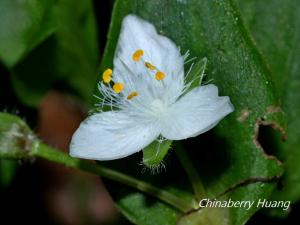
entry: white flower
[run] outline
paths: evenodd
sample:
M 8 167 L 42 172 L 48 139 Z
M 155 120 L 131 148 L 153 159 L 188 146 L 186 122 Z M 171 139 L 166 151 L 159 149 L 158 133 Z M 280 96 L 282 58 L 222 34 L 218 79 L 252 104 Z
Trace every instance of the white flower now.
M 157 33 L 153 25 L 133 15 L 129 15 L 124 18 L 114 60 L 114 70 L 108 69 L 103 73 L 103 81 L 99 83 L 99 89 L 102 95 L 100 106 L 110 106 L 112 110 L 91 115 L 83 122 L 73 136 L 70 147 L 70 154 L 75 157 L 102 160 L 109 160 L 121 158 L 137 152 L 144 148 L 160 136 L 170 140 L 179 140 L 194 137 L 214 127 L 219 121 L 234 109 L 228 96 L 218 97 L 218 87 L 211 84 L 197 87 L 186 93 L 190 84 L 185 84 L 184 69 L 184 62 L 185 56 L 181 55 L 179 50 L 171 40 Z M 110 85 L 111 81 L 115 85 Z

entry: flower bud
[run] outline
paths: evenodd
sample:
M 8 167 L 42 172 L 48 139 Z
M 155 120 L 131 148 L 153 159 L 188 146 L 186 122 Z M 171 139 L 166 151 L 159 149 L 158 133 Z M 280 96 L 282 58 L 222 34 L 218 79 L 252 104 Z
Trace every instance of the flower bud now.
M 30 157 L 30 153 L 38 143 L 38 141 L 35 137 L 33 133 L 24 121 L 23 121 L 17 116 L 6 113 L 0 113 L 0 158 L 17 159 L 21 159 Z

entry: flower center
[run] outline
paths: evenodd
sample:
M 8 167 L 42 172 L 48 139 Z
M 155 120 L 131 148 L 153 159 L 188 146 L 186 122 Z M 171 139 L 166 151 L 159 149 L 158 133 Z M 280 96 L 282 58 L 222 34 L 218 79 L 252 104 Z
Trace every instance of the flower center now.
M 165 103 L 161 100 L 160 99 L 156 99 L 152 101 L 150 105 L 152 110 L 151 110 L 155 117 L 160 118 L 164 117 L 167 111 L 167 107 Z
M 167 75 L 156 67 L 156 66 L 149 62 L 147 62 L 143 60 L 144 52 L 142 49 L 137 49 L 132 55 L 132 59 L 135 63 L 136 62 L 142 61 L 145 67 L 153 73 L 155 74 L 155 79 L 162 82 L 166 76 Z M 110 87 L 111 87 L 110 84 L 112 80 L 113 82 L 113 73 L 112 69 L 108 68 L 103 72 L 102 77 L 103 83 L 104 83 Z M 125 85 L 125 84 L 118 82 L 112 86 L 114 93 L 119 94 L 124 91 Z M 157 99 L 158 100 L 154 100 L 153 105 L 154 109 L 158 109 L 155 111 L 162 112 L 162 108 L 166 108 L 165 107 L 162 101 Z M 127 95 L 127 100 L 131 100 L 139 95 L 138 91 L 133 90 Z

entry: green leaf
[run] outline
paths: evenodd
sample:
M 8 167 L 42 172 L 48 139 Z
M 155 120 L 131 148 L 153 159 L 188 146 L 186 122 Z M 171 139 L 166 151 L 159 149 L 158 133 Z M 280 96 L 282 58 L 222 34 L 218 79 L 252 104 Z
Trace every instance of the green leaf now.
M 77 95 L 87 103 L 91 98 L 96 80 L 98 63 L 98 50 L 96 24 L 93 9 L 92 1 L 81 1 L 75 4 L 70 0 L 60 0 L 52 10 L 55 16 L 55 23 L 57 27 L 55 33 L 35 49 L 13 68 L 12 83 L 17 96 L 27 105 L 32 106 L 37 106 L 44 95 L 50 88 L 58 87 L 64 90 L 68 90 Z
M 261 124 L 270 124 L 284 130 L 286 125 L 284 114 L 279 110 L 274 111 L 269 109 L 279 108 L 279 101 L 276 95 L 269 70 L 248 33 L 244 27 L 235 5 L 230 0 L 216 1 L 174 1 L 150 1 L 142 0 L 130 1 L 118 0 L 115 4 L 107 45 L 101 66 L 102 70 L 111 66 L 122 19 L 126 14 L 133 13 L 154 24 L 158 31 L 174 41 L 181 48 L 183 52 L 190 51 L 190 55 L 201 58 L 206 57 L 209 62 L 207 66 L 207 79 L 218 86 L 220 94 L 229 96 L 235 108 L 234 112 L 223 120 L 214 130 L 186 142 L 187 151 L 210 197 L 214 197 L 228 190 L 234 190 L 231 194 L 238 200 L 247 198 L 255 200 L 268 197 L 271 193 L 275 186 L 274 179 L 282 174 L 282 166 L 276 158 L 266 155 L 257 138 Z M 178 161 L 170 156 L 167 163 L 167 172 L 153 177 L 145 175 L 141 176 L 136 173 L 137 165 L 128 158 L 108 165 L 118 168 L 117 163 L 127 165 L 121 170 L 130 172 L 129 165 L 134 168 L 132 174 L 141 179 L 150 180 L 154 184 L 167 189 L 179 195 L 188 196 L 194 195 L 191 186 L 187 181 L 182 168 Z M 126 215 L 132 212 L 130 218 L 134 217 L 136 224 L 161 224 L 146 222 L 141 218 L 147 218 L 156 208 L 147 204 L 141 205 L 141 201 L 134 198 L 136 192 L 128 189 L 122 195 L 118 194 L 122 187 L 109 184 L 109 189 L 118 204 L 122 204 L 122 212 Z M 253 206 L 250 210 L 231 208 L 228 213 L 236 217 L 229 217 L 228 224 L 243 224 L 259 209 Z M 156 215 L 162 220 L 162 224 L 171 224 L 167 214 Z M 214 224 L 219 220 L 220 214 L 215 213 Z M 174 209 L 173 213 L 180 217 L 181 213 Z M 145 195 L 145 202 L 152 201 Z M 200 218 L 195 218 L 195 221 L 202 220 L 199 213 Z M 133 204 L 140 206 L 133 209 Z M 253 180 L 253 184 L 248 184 Z
M 277 139 L 276 145 L 273 151 L 285 165 L 285 173 L 283 177 L 283 186 L 282 190 L 278 190 L 274 193 L 273 198 L 283 200 L 291 200 L 295 202 L 300 200 L 300 154 L 299 150 L 300 146 L 300 132 L 299 128 L 300 124 L 300 96 L 299 92 L 300 84 L 300 45 L 299 41 L 300 35 L 300 8 L 299 1 L 295 0 L 289 0 L 285 1 L 275 0 L 266 2 L 257 0 L 253 1 L 238 0 L 239 4 L 247 25 L 262 53 L 270 67 L 278 93 L 281 97 L 282 106 L 288 117 L 288 137 L 287 141 L 283 142 Z M 277 111 L 281 109 L 273 108 L 269 110 Z
M 26 105 L 34 107 L 39 104 L 46 91 L 50 89 L 54 84 L 57 79 L 55 68 L 55 62 L 50 58 L 55 57 L 55 41 L 53 37 L 51 37 L 41 44 L 36 48 L 25 58 L 15 66 L 12 70 L 11 78 L 13 90 L 22 103 Z
M 96 78 L 98 73 L 99 59 L 99 53 L 97 37 L 97 27 L 92 0 L 80 1 L 75 4 L 73 0 L 61 0 L 57 7 L 57 17 L 60 18 L 58 22 L 58 29 L 56 33 L 57 44 L 56 65 L 56 70 L 57 76 L 62 77 L 69 86 L 76 91 L 76 92 L 81 98 L 87 102 L 91 99 L 96 81 Z
M 185 215 L 187 216 L 182 217 L 178 223 L 178 225 L 216 225 L 214 224 L 223 225 L 227 225 L 228 223 L 228 209 L 224 208 L 203 208 L 202 210 L 192 213 Z
M 117 206 L 120 210 L 132 223 L 137 224 L 143 224 L 147 225 L 158 224 L 170 225 L 175 224 L 178 219 L 178 214 L 171 207 L 167 207 L 163 204 L 159 202 L 149 203 L 149 198 L 146 198 L 144 194 L 138 193 L 133 193 L 127 195 L 119 201 Z M 131 205 L 128 207 L 129 203 Z M 154 201 L 156 200 L 151 200 Z
M 35 1 L 0 0 L 0 59 L 7 67 L 11 67 L 17 63 L 22 57 L 53 33 L 56 27 L 53 18 L 53 6 L 56 1 L 52 0 Z

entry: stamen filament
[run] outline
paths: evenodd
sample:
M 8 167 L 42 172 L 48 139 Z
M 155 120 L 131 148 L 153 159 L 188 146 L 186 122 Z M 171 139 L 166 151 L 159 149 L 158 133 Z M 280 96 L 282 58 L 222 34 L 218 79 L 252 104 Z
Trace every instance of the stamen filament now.
M 144 55 L 144 51 L 141 49 L 139 49 L 133 53 L 132 58 L 135 62 L 137 62 L 141 60 L 142 60 L 143 64 L 144 62 L 145 67 L 152 71 L 156 71 L 155 75 L 155 79 L 159 81 L 164 79 L 165 77 L 165 73 L 161 71 L 155 66 L 149 62 L 143 60 L 142 57 Z
M 145 66 L 149 69 L 152 70 L 156 70 L 156 67 L 152 64 L 148 62 L 145 62 Z

